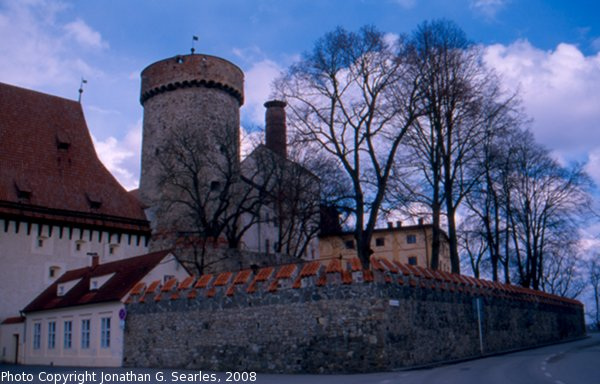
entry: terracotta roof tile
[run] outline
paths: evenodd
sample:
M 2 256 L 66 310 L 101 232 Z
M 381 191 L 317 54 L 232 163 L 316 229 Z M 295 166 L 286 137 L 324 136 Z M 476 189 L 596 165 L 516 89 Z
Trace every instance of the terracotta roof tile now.
M 160 285 L 160 280 L 155 280 L 149 285 L 146 291 L 146 294 L 151 294 L 156 292 Z
M 142 294 L 146 286 L 147 285 L 143 282 L 138 282 L 131 291 L 131 295 L 138 295 Z
M 366 282 L 373 282 L 374 280 L 374 276 L 372 271 L 370 270 L 363 270 L 363 280 Z
M 338 273 L 342 272 L 342 265 L 341 260 L 337 259 L 331 259 L 327 265 L 325 273 Z
M 216 294 L 216 289 L 213 287 L 211 288 L 207 291 L 206 296 L 210 298 L 214 297 Z
M 245 284 L 248 282 L 252 275 L 252 271 L 250 270 L 245 270 L 238 272 L 233 282 L 234 285 L 241 284 Z
M 256 278 L 248 287 L 246 290 L 247 293 L 252 293 L 256 292 L 257 289 L 256 285 Z
M 398 269 L 395 265 L 388 260 L 384 258 L 383 258 L 379 260 L 381 261 L 381 262 L 390 272 L 394 273 L 398 273 L 399 270 Z
M 372 268 L 373 268 L 380 271 L 385 271 L 385 267 L 383 265 L 377 258 L 373 257 L 371 258 L 371 262 Z
M 206 288 L 209 284 L 213 278 L 213 276 L 212 274 L 208 274 L 206 275 L 202 275 L 198 280 L 194 287 L 195 288 Z
M 276 275 L 276 279 L 287 279 L 292 277 L 297 268 L 297 264 L 288 264 L 290 265 L 285 265 L 281 267 Z
M 194 289 L 193 289 L 188 292 L 187 297 L 189 299 L 195 299 L 197 296 L 197 291 Z
M 311 261 L 313 262 L 305 263 L 300 273 L 300 276 L 303 277 L 315 276 L 318 272 L 321 267 L 321 263 L 318 261 Z
M 85 120 L 81 106 L 78 102 L 9 85 L 0 83 L 0 214 L 41 218 L 52 221 L 77 223 L 140 233 L 149 235 L 150 228 L 139 201 L 122 187 L 98 159 Z M 19 189 L 30 197 L 24 199 L 19 197 Z M 60 147 L 61 143 L 69 145 Z
M 322 274 L 318 279 L 316 285 L 319 286 L 325 286 L 327 282 L 327 276 L 326 274 Z
M 195 276 L 189 276 L 186 278 L 179 284 L 178 289 L 179 290 L 185 290 L 191 287 L 194 282 L 196 278 Z
M 302 279 L 299 275 L 294 282 L 291 288 L 298 289 L 302 287 Z
M 230 297 L 234 295 L 235 291 L 235 284 L 230 285 L 226 292 L 226 295 Z
M 362 264 L 358 258 L 355 257 L 351 259 L 350 260 L 351 271 L 354 272 L 361 271 L 363 268 Z
M 346 270 L 342 271 L 342 283 L 345 284 L 352 284 L 353 281 L 351 272 Z
M 256 276 L 255 280 L 260 282 L 265 281 L 270 278 L 274 270 L 274 267 L 267 267 L 265 268 L 261 268 Z
M 176 285 L 178 281 L 176 278 L 171 278 L 165 283 L 161 289 L 161 292 L 167 292 L 172 290 Z
M 220 274 L 219 274 L 215 281 L 214 286 L 222 286 L 227 285 L 230 281 L 233 274 L 231 273 L 233 272 L 224 272 Z
M 268 290 L 268 292 L 274 292 L 278 289 L 279 285 L 279 283 L 277 279 L 274 279 L 270 284 Z

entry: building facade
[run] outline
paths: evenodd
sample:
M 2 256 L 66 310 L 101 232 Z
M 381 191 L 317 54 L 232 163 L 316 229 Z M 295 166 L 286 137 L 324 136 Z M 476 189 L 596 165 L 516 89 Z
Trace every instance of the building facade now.
M 173 279 L 182 280 L 190 275 L 170 252 L 157 252 L 136 257 L 103 264 L 93 264 L 89 267 L 68 271 L 30 303 L 24 310 L 27 339 L 22 343 L 23 357 L 22 362 L 26 364 L 99 367 L 121 366 L 123 355 L 123 338 L 126 315 L 125 303 L 131 291 L 137 286 L 146 286 L 155 281 L 163 284 Z
M 371 248 L 373 252 L 373 257 L 386 259 L 406 264 L 430 268 L 431 262 L 432 224 L 421 224 L 403 227 L 399 221 L 394 228 L 393 223 L 388 223 L 388 228 L 375 229 L 371 241 Z M 343 232 L 338 234 L 331 234 L 319 237 L 319 245 L 320 259 L 324 260 L 339 259 L 347 260 L 356 257 L 356 244 L 353 232 Z M 449 255 L 449 245 L 447 235 L 442 232 L 440 239 L 439 269 L 443 271 L 451 271 Z
M 105 168 L 96 155 L 81 106 L 78 102 L 0 83 L 0 264 L 0 323 L 9 318 L 8 324 L 19 317 L 19 312 L 23 307 L 67 270 L 89 265 L 92 255 L 98 255 L 102 263 L 146 253 L 150 230 L 141 205 L 134 195 L 127 192 Z M 13 341 L 24 336 L 18 332 L 13 332 L 7 337 L 0 336 L 0 359 L 11 361 L 15 352 Z

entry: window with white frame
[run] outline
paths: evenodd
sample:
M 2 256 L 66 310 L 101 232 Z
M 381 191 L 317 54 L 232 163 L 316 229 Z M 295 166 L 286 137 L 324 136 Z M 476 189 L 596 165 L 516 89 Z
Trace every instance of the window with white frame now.
M 83 319 L 81 323 L 81 348 L 84 349 L 89 349 L 90 345 L 90 319 Z
M 72 321 L 70 320 L 66 320 L 68 321 L 64 321 L 64 332 L 63 345 L 64 349 L 71 349 L 72 347 Z
M 38 322 L 33 324 L 33 349 L 38 351 L 41 347 L 41 323 Z
M 51 320 L 48 324 L 48 349 L 54 349 L 56 345 L 56 322 Z
M 104 348 L 109 348 L 110 346 L 110 334 L 111 318 L 109 317 L 105 317 L 101 319 L 101 347 Z

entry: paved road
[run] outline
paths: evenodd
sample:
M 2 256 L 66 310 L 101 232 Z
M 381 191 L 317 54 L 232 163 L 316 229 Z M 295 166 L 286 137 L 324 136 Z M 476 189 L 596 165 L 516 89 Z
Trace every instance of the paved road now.
M 590 384 L 600 384 L 600 334 L 597 333 L 583 340 L 514 353 L 425 369 L 371 374 L 347 375 L 276 375 L 258 374 L 254 383 L 263 384 L 381 384 L 397 383 L 402 384 L 451 384 L 455 383 L 466 384 Z M 81 379 L 73 376 L 64 380 L 64 375 L 87 372 L 85 368 L 41 367 L 0 365 L 0 383 L 18 382 L 7 377 L 7 373 L 14 375 L 24 372 L 30 374 L 34 381 L 20 381 L 46 384 L 54 383 L 53 379 L 58 379 L 55 383 L 68 384 L 75 383 L 84 384 Z M 142 369 L 133 371 L 138 375 L 147 374 L 150 380 L 141 381 L 148 383 L 179 383 L 186 379 L 198 383 L 207 383 L 213 378 L 225 383 L 228 376 L 224 373 L 203 372 L 206 376 L 197 375 L 199 371 L 176 371 L 175 377 L 172 370 L 155 370 Z M 117 369 L 87 369 L 88 374 L 96 373 L 91 381 L 89 375 L 85 384 L 102 384 L 104 375 L 123 374 L 131 370 L 119 368 Z M 104 384 L 111 384 L 117 382 L 104 380 Z

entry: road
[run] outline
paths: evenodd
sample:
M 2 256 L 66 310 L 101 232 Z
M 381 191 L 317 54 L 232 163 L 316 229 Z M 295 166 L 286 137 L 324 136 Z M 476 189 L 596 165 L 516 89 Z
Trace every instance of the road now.
M 596 333 L 585 339 L 569 343 L 555 345 L 513 353 L 424 369 L 368 374 L 344 375 L 284 375 L 258 374 L 254 383 L 263 384 L 343 384 L 422 384 L 454 384 L 509 384 L 600 384 L 600 334 Z M 61 374 L 82 373 L 86 368 L 43 367 L 0 365 L 0 383 L 17 382 L 18 376 L 6 377 L 7 373 L 14 375 L 24 372 L 30 374 L 33 381 L 20 381 L 46 384 L 53 383 L 54 378 L 59 379 Z M 227 373 L 202 372 L 204 376 L 198 375 L 198 371 L 183 371 L 163 370 L 138 369 L 133 371 L 138 375 L 146 375 L 151 379 L 142 381 L 148 383 L 169 383 L 182 382 L 182 379 L 191 379 L 197 383 L 205 383 L 214 378 L 223 383 L 227 380 Z M 115 374 L 122 374 L 132 371 L 124 368 L 114 369 L 87 369 L 88 373 L 96 373 L 93 380 L 87 380 L 85 384 L 103 384 L 103 379 Z M 61 379 L 56 383 L 67 384 L 75 383 L 84 384 L 73 376 L 65 381 Z M 104 380 L 104 384 L 109 384 L 108 380 Z

